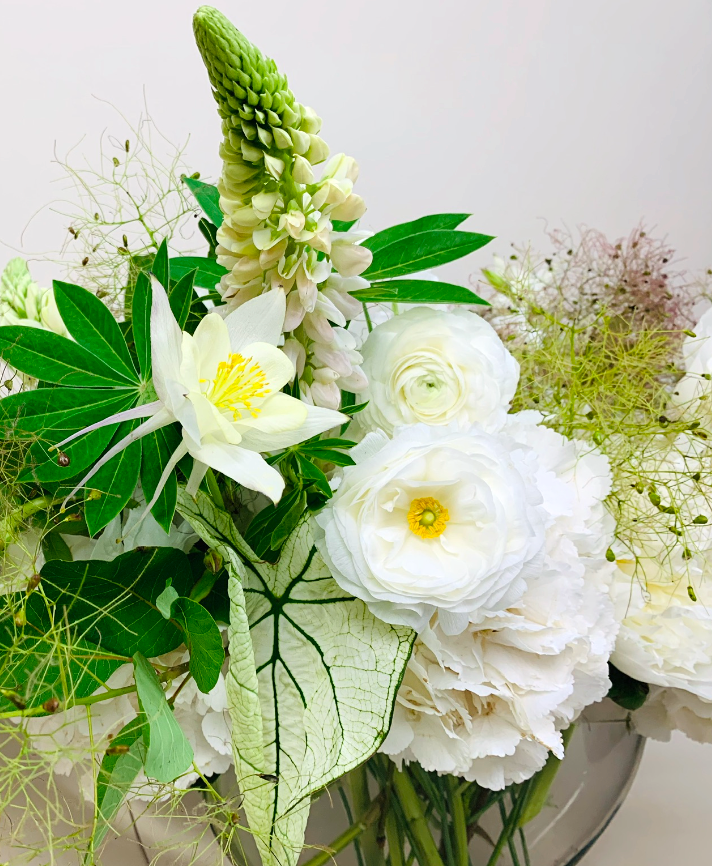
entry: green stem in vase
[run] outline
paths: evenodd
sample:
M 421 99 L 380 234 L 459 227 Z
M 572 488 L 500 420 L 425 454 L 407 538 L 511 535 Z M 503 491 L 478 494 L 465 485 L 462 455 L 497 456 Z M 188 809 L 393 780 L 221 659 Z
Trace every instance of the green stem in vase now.
M 334 855 L 341 851 L 372 827 L 380 814 L 382 803 L 381 798 L 377 798 L 370 805 L 368 809 L 359 820 L 353 824 L 323 850 L 307 861 L 303 866 L 323 866 L 333 863 Z
M 405 856 L 403 846 L 404 840 L 403 835 L 398 825 L 394 811 L 391 808 L 387 813 L 386 818 L 385 829 L 388 846 L 389 862 L 389 866 L 405 866 Z
M 365 763 L 350 772 L 349 781 L 355 815 L 366 815 L 371 807 L 371 800 L 368 783 L 368 772 Z M 361 841 L 361 847 L 367 866 L 386 866 L 382 850 L 378 844 L 375 826 L 369 826 L 364 829 Z
M 455 866 L 469 866 L 470 862 L 469 858 L 467 825 L 464 805 L 457 778 L 449 775 L 447 779 L 449 804 L 452 823 L 454 860 Z
M 417 855 L 420 866 L 444 866 L 443 862 L 425 817 L 420 800 L 410 779 L 404 772 L 396 770 L 393 778 L 394 788 L 400 802 L 409 830 L 409 834 L 417 851 Z

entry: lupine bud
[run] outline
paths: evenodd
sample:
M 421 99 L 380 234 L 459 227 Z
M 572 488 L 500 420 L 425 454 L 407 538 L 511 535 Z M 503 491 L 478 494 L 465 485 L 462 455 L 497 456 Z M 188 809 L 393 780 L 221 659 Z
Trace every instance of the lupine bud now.
M 352 191 L 359 172 L 356 160 L 341 153 L 331 159 L 317 180 L 312 166 L 327 160 L 329 148 L 320 135 L 322 123 L 315 111 L 298 103 L 289 88 L 286 77 L 217 10 L 202 6 L 193 19 L 196 40 L 207 69 L 222 122 L 224 139 L 219 149 L 224 168 L 218 185 L 220 207 L 226 217 L 218 231 L 217 261 L 230 271 L 219 283 L 223 299 L 231 310 L 263 291 L 281 287 L 288 294 L 284 330 L 303 346 L 303 354 L 294 351 L 304 401 L 337 408 L 340 398 L 339 375 L 358 385 L 364 374 L 357 374 L 353 348 L 333 350 L 334 332 L 360 311 L 360 304 L 347 293 L 369 283 L 348 281 L 365 270 L 373 259 L 370 251 L 358 245 L 368 234 L 333 232 L 332 219 L 355 221 L 366 211 L 363 199 Z M 336 354 L 316 353 L 319 345 L 329 346 Z M 325 363 L 328 356 L 334 361 L 334 368 Z

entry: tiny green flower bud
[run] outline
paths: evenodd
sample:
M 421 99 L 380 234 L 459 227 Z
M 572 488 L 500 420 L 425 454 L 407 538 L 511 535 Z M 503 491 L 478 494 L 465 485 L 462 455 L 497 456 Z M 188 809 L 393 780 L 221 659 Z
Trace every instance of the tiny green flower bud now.
M 205 569 L 212 574 L 216 574 L 223 568 L 223 557 L 216 551 L 212 549 L 205 554 L 203 562 Z

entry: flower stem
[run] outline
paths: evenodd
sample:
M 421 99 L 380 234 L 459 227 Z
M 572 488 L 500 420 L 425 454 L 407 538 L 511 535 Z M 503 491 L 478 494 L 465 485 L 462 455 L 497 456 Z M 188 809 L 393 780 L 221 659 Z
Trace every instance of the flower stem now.
M 417 855 L 420 866 L 444 866 L 436 845 L 423 812 L 421 803 L 410 779 L 403 771 L 396 770 L 393 777 L 394 788 L 400 802 L 410 833 L 414 846 L 417 850 Z
M 16 529 L 22 522 L 37 513 L 48 509 L 63 502 L 63 498 L 53 498 L 47 495 L 43 495 L 27 502 L 9 514 L 0 524 L 0 550 L 12 543 Z
M 212 469 L 208 468 L 206 476 L 207 485 L 212 499 L 215 505 L 224 510 L 225 510 L 225 503 L 214 473 Z
M 467 825 L 464 805 L 457 778 L 453 776 L 447 776 L 448 797 L 452 822 L 455 866 L 469 866 L 470 861 L 469 857 Z
M 322 866 L 332 863 L 334 856 L 353 842 L 361 835 L 371 829 L 380 814 L 382 804 L 381 799 L 377 797 L 369 806 L 367 810 L 358 821 L 353 824 L 343 833 L 330 843 L 328 847 L 307 861 L 303 866 Z M 368 866 L 371 866 L 371 861 L 367 860 Z
M 385 827 L 388 846 L 389 866 L 405 866 L 405 859 L 403 849 L 403 838 L 397 823 L 396 817 L 393 810 L 389 810 L 386 816 L 386 822 Z
M 368 776 L 366 765 L 364 764 L 351 771 L 349 775 L 349 780 L 353 805 L 355 814 L 360 816 L 367 814 L 371 806 L 371 799 L 368 784 Z M 385 859 L 377 841 L 376 827 L 369 827 L 363 831 L 361 846 L 367 866 L 385 866 Z

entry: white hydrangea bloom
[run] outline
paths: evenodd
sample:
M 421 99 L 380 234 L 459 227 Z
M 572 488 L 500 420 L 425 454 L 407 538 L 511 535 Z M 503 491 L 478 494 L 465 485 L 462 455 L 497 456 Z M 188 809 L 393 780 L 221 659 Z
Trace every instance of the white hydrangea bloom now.
M 53 290 L 39 287 L 32 279 L 25 259 L 15 258 L 10 261 L 0 277 L 0 325 L 25 325 L 49 330 L 64 336 L 69 336 L 56 306 Z
M 666 742 L 670 740 L 673 730 L 679 730 L 691 739 L 701 743 L 712 743 L 712 701 L 705 700 L 683 689 L 654 687 L 642 708 L 632 714 L 633 723 L 637 731 L 643 736 Z
M 416 307 L 376 327 L 363 345 L 364 369 L 369 385 L 362 398 L 370 401 L 359 420 L 367 426 L 379 428 L 390 434 L 396 428 L 406 424 L 419 423 L 441 426 L 456 421 L 462 424 L 480 423 L 486 429 L 496 429 L 501 426 L 517 387 L 520 366 L 508 351 L 491 325 L 476 313 L 465 310 L 447 310 Z
M 649 701 L 634 717 L 641 732 L 654 736 L 678 726 L 697 739 L 708 724 L 712 697 L 712 585 L 709 578 L 712 567 L 712 526 L 708 491 L 709 455 L 707 443 L 689 435 L 679 435 L 673 442 L 662 441 L 646 460 L 646 475 L 660 480 L 656 487 L 660 507 L 654 503 L 648 490 L 630 495 L 631 529 L 616 543 L 617 569 L 613 587 L 613 595 L 621 627 L 612 661 L 624 673 L 653 687 Z M 682 538 L 671 544 L 670 525 L 682 527 Z M 675 509 L 674 515 L 666 512 L 668 505 Z
M 536 570 L 526 573 L 524 594 L 505 609 L 470 623 L 462 634 L 446 635 L 437 613 L 417 641 L 397 699 L 393 725 L 381 749 L 399 762 L 416 760 L 427 769 L 443 773 L 453 773 L 495 790 L 528 778 L 541 768 L 550 753 L 563 757 L 561 731 L 571 723 L 584 707 L 603 698 L 610 687 L 607 664 L 617 630 L 609 594 L 612 566 L 604 556 L 612 535 L 612 521 L 603 504 L 611 485 L 607 458 L 530 421 L 513 416 L 511 433 L 536 454 L 545 542 L 543 555 Z

